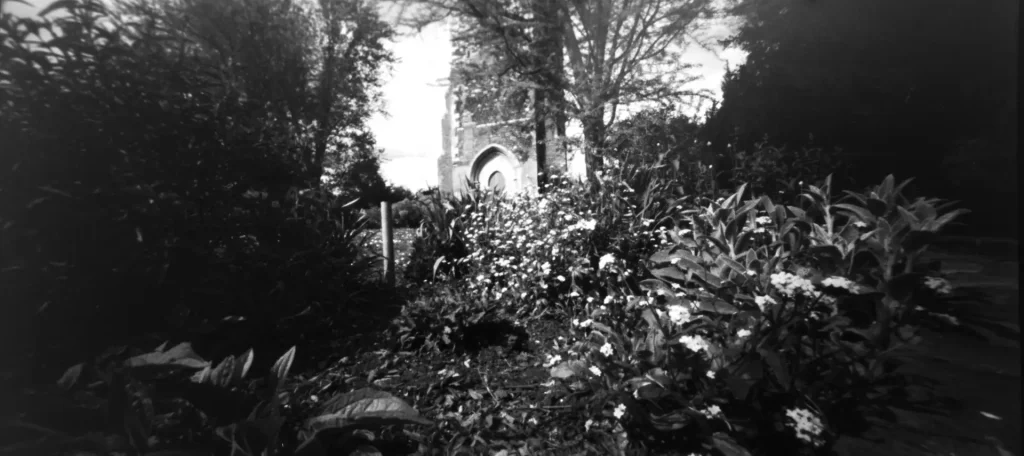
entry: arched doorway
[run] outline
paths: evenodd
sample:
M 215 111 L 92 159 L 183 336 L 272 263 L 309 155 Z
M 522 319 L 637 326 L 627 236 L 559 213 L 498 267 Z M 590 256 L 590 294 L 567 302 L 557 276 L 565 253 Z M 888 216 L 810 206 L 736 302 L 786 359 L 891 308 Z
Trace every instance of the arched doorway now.
M 488 179 L 487 186 L 489 190 L 500 192 L 505 190 L 505 178 L 501 171 L 496 170 L 492 173 Z
M 492 145 L 483 149 L 475 158 L 472 163 L 470 177 L 472 181 L 484 189 L 502 191 L 509 193 L 516 193 L 522 190 L 522 185 L 520 181 L 521 165 L 518 159 L 501 146 Z

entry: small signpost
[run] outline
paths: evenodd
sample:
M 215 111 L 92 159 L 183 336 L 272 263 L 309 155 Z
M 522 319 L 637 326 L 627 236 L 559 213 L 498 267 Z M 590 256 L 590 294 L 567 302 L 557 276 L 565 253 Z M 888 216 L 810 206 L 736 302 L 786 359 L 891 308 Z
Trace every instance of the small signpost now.
M 381 237 L 383 249 L 384 263 L 384 276 L 385 282 L 388 287 L 394 287 L 395 283 L 394 239 L 393 238 L 392 213 L 391 203 L 387 201 L 381 202 Z

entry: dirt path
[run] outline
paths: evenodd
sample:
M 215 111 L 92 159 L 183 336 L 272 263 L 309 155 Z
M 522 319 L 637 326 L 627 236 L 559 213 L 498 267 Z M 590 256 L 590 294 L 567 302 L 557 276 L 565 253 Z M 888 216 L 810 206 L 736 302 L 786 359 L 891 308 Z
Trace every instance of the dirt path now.
M 924 342 L 916 348 L 930 359 L 914 366 L 912 372 L 928 375 L 941 383 L 940 392 L 958 400 L 961 404 L 948 418 L 910 412 L 901 415 L 899 425 L 878 429 L 868 438 L 881 440 L 876 442 L 852 438 L 842 440 L 836 449 L 843 455 L 875 454 L 881 456 L 898 455 L 1015 456 L 1021 454 L 1021 364 L 1019 338 L 1019 284 L 1017 259 L 1006 252 L 993 252 L 985 256 L 961 252 L 957 253 L 942 252 L 929 255 L 943 262 L 943 270 L 954 271 L 949 280 L 957 287 L 978 289 L 986 294 L 970 304 L 980 305 L 985 316 L 1018 327 L 1017 337 L 995 334 L 987 341 L 965 335 L 931 332 L 924 334 Z

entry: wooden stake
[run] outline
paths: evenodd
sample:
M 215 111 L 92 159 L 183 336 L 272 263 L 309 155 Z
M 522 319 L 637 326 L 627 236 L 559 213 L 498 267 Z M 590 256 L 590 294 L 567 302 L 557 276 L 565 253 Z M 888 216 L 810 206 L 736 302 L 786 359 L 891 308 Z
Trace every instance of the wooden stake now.
M 393 231 L 392 222 L 392 210 L 390 202 L 385 201 L 381 203 L 381 231 L 384 261 L 384 269 L 385 283 L 390 287 L 394 287 L 395 283 L 395 272 L 394 249 Z

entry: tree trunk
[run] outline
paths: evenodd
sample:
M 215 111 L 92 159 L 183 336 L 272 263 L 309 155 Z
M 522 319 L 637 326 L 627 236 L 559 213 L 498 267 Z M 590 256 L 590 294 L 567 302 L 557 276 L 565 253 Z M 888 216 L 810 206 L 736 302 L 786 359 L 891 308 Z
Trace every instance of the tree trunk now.
M 602 107 L 589 114 L 582 117 L 584 140 L 584 147 L 587 179 L 592 183 L 596 183 L 597 179 L 596 172 L 603 170 L 603 152 L 606 135 L 604 120 L 604 108 Z
M 534 90 L 533 118 L 535 137 L 535 152 L 537 164 L 537 184 L 539 193 L 545 193 L 549 175 L 547 152 L 547 126 L 546 91 L 542 88 Z
M 318 103 L 319 107 L 315 137 L 313 156 L 308 158 L 306 164 L 310 179 L 314 185 L 318 183 L 323 171 L 323 166 L 328 140 L 331 134 L 332 118 L 331 114 L 334 96 L 333 90 L 334 86 L 335 56 L 335 47 L 332 42 L 325 51 L 323 73 L 321 77 Z

